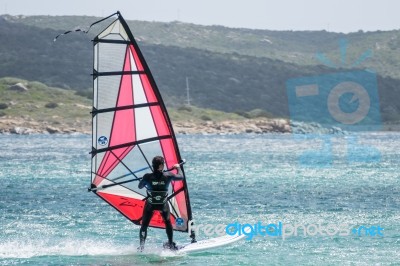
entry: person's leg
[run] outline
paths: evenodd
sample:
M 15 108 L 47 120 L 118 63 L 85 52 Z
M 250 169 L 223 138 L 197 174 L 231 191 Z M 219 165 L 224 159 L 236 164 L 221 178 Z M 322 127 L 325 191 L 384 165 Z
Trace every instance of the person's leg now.
M 168 203 L 166 203 L 163 208 L 161 212 L 162 217 L 166 226 L 166 231 L 168 239 L 168 244 L 170 247 L 174 247 L 175 246 L 173 242 L 173 228 L 170 219 L 170 211 Z
M 140 241 L 140 249 L 142 250 L 144 247 L 145 242 L 147 235 L 147 229 L 148 227 L 153 214 L 153 210 L 151 204 L 149 204 L 146 202 L 144 207 L 142 219 L 142 222 L 139 235 Z

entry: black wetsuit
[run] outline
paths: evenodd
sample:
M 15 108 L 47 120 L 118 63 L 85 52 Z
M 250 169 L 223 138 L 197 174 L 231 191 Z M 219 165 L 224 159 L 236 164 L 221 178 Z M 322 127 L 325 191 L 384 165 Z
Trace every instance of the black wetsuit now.
M 138 186 L 140 189 L 146 186 L 147 190 L 147 199 L 143 210 L 142 223 L 140 230 L 140 244 L 142 248 L 147 236 L 147 228 L 153 215 L 154 210 L 158 210 L 160 211 L 166 226 L 166 231 L 168 238 L 168 243 L 172 245 L 173 237 L 173 230 L 172 225 L 170 219 L 170 211 L 169 206 L 167 201 L 168 193 L 168 188 L 171 181 L 176 180 L 182 180 L 183 176 L 179 169 L 177 174 L 169 172 L 163 172 L 157 171 L 153 173 L 148 173 L 144 175 Z

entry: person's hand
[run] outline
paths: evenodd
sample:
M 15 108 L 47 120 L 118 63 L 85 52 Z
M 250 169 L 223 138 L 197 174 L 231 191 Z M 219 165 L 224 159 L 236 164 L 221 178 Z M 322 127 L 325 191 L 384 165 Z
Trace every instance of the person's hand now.
M 175 169 L 179 169 L 180 168 L 180 164 L 176 164 L 172 167 Z

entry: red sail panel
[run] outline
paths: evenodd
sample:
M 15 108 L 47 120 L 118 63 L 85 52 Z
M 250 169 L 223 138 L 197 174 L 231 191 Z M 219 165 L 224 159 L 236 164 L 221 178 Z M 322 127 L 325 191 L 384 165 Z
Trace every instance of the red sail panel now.
M 139 199 L 135 199 L 130 197 L 125 197 L 118 195 L 111 194 L 99 192 L 98 195 L 102 197 L 104 199 L 115 208 L 119 210 L 121 212 L 129 219 L 133 221 L 137 221 L 141 219 L 142 215 L 140 211 L 135 211 L 139 209 L 143 210 L 145 201 Z

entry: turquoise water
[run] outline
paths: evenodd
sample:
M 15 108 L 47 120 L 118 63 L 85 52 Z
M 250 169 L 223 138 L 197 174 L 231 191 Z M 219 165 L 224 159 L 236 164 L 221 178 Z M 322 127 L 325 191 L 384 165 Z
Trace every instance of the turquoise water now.
M 295 138 L 291 135 L 186 136 L 178 136 L 182 156 L 188 161 L 185 167 L 194 216 L 195 224 L 257 223 L 320 224 L 347 224 L 353 228 L 380 226 L 384 228 L 383 236 L 374 236 L 351 234 L 347 236 L 338 235 L 290 236 L 284 240 L 277 236 L 256 236 L 251 240 L 242 240 L 230 246 L 204 252 L 179 256 L 164 256 L 160 248 L 166 237 L 164 230 L 149 229 L 146 254 L 135 253 L 138 242 L 138 227 L 131 223 L 93 194 L 86 191 L 90 181 L 90 136 L 71 136 L 44 135 L 30 136 L 1 135 L 0 170 L 0 265 L 144 265 L 148 264 L 175 265 L 398 265 L 400 261 L 400 185 L 399 177 L 400 133 L 370 133 L 357 137 L 355 146 L 353 136 L 334 136 L 324 153 L 315 155 L 308 150 L 324 146 L 321 140 Z M 188 242 L 187 234 L 175 232 L 175 240 L 179 243 Z M 201 230 L 197 239 L 206 238 Z

